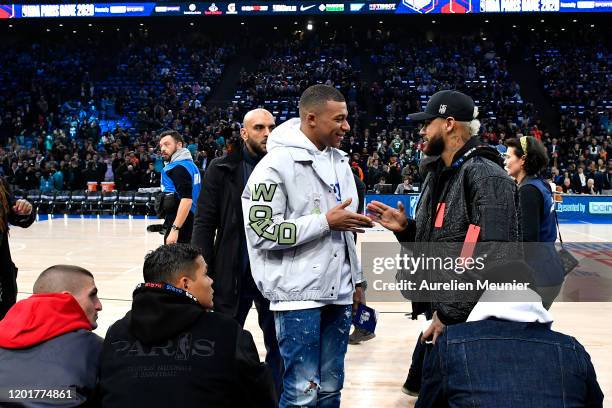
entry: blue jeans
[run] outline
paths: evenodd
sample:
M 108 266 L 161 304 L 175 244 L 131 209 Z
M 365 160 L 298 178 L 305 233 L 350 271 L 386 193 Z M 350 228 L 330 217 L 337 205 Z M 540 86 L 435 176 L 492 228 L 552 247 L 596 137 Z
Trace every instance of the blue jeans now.
M 587 352 L 574 338 L 552 331 L 546 324 L 511 322 L 491 319 L 482 321 L 459 324 L 448 326 L 433 347 L 428 346 L 423 368 L 423 381 L 416 407 L 445 407 L 454 408 L 473 407 L 570 408 L 602 408 L 603 395 L 597 381 L 593 365 Z
M 283 392 L 279 403 L 280 408 L 303 407 L 336 408 L 340 406 L 340 400 L 344 379 L 344 360 L 347 349 L 348 338 L 352 317 L 352 306 L 329 305 L 318 308 L 290 311 L 274 312 L 277 337 L 285 368 L 283 380 Z

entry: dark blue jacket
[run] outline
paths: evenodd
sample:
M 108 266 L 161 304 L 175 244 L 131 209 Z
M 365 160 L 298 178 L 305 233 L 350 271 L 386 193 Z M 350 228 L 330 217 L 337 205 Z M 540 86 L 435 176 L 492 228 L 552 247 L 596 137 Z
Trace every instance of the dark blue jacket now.
M 448 326 L 432 348 L 424 363 L 423 382 L 416 408 L 435 407 L 463 408 L 467 407 L 524 408 L 602 408 L 603 398 L 590 357 L 582 345 L 574 338 L 551 330 L 547 324 L 511 322 L 493 319 Z

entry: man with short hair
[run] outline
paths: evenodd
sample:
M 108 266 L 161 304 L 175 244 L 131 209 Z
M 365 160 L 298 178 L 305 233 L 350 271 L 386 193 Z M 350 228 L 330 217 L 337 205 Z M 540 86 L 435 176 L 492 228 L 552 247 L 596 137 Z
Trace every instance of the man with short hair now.
M 275 407 L 276 399 L 272 378 L 267 367 L 261 363 L 251 334 L 241 328 L 235 320 L 213 311 L 213 281 L 207 274 L 206 264 L 198 249 L 186 244 L 164 245 L 146 255 L 143 268 L 144 284 L 139 284 L 134 292 L 131 312 L 110 327 L 107 333 L 101 358 L 101 395 L 103 407 L 166 407 L 179 405 L 186 408 L 207 407 Z
M 254 168 L 265 155 L 268 136 L 275 127 L 275 119 L 270 112 L 264 109 L 254 109 L 245 115 L 240 133 L 243 141 L 242 146 L 231 154 L 214 159 L 210 164 L 204 176 L 195 219 L 192 244 L 201 249 L 208 267 L 208 274 L 214 279 L 215 299 L 215 310 L 236 319 L 240 325 L 244 326 L 248 314 L 254 302 L 257 310 L 259 325 L 263 331 L 266 348 L 266 362 L 272 370 L 279 396 L 282 389 L 282 361 L 277 343 L 273 315 L 269 308 L 269 301 L 263 297 L 256 287 L 252 276 L 243 223 L 241 207 L 241 194 Z
M 355 212 L 358 204 L 357 190 L 347 154 L 337 149 L 350 127 L 347 121 L 348 113 L 345 99 L 337 89 L 324 85 L 315 85 L 305 90 L 299 101 L 300 117 L 283 123 L 270 134 L 267 144 L 268 153 L 255 168 L 242 195 L 243 216 L 253 277 L 258 288 L 271 303 L 270 308 L 274 313 L 277 337 L 285 368 L 280 406 L 338 407 L 344 380 L 344 361 L 351 322 L 351 309 L 361 300 L 362 273 L 352 233 L 373 225 L 368 218 Z
M 184 148 L 184 142 L 182 137 L 177 131 L 169 130 L 161 133 L 159 144 L 162 156 L 166 164 L 162 171 L 161 186 L 163 197 L 164 227 L 166 231 L 164 239 L 164 244 L 181 243 L 190 243 L 193 229 L 193 221 L 201 185 L 200 180 L 200 173 L 188 149 Z
M 66 265 L 55 265 L 43 271 L 34 284 L 33 295 L 16 303 L 0 322 L 0 384 L 6 389 L 38 389 L 71 391 L 73 398 L 46 402 L 44 406 L 79 406 L 92 401 L 98 378 L 99 357 L 102 347 L 102 339 L 91 331 L 97 327 L 98 312 L 103 309 L 97 294 L 97 290 L 92 273 L 78 266 Z M 39 402 L 29 401 L 20 401 L 20 406 L 31 407 L 43 406 Z
M 572 189 L 578 194 L 587 193 L 587 184 L 588 178 L 584 172 L 585 168 L 582 164 L 577 167 L 577 173 L 574 174 L 572 178 Z

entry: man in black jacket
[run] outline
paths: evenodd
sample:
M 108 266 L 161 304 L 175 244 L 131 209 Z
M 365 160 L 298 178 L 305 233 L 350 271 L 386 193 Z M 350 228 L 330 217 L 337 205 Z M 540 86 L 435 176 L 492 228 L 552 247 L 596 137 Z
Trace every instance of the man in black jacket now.
M 109 328 L 104 343 L 101 359 L 101 394 L 103 407 L 123 407 L 140 406 L 153 408 L 174 406 L 189 407 L 275 407 L 276 399 L 273 381 L 268 368 L 260 362 L 256 347 L 250 333 L 242 328 L 232 319 L 209 310 L 213 307 L 212 279 L 206 275 L 206 265 L 198 249 L 185 244 L 162 245 L 146 256 L 143 269 L 145 283 L 138 286 L 134 293 L 132 309 L 127 315 Z
M 254 302 L 258 313 L 259 324 L 263 332 L 267 352 L 266 361 L 272 370 L 279 396 L 281 391 L 283 366 L 277 342 L 273 315 L 269 308 L 269 301 L 262 296 L 255 284 L 251 274 L 243 224 L 241 198 L 242 192 L 251 173 L 259 161 L 266 153 L 266 144 L 268 136 L 275 126 L 275 120 L 271 113 L 264 109 L 256 109 L 245 114 L 241 131 L 243 144 L 236 152 L 227 156 L 214 159 L 209 165 L 203 179 L 202 191 L 199 197 L 192 241 L 193 245 L 200 248 L 209 267 L 209 274 L 215 281 L 215 311 L 225 314 L 236 319 L 242 327 L 245 322 L 248 314 Z
M 412 120 L 425 122 L 420 132 L 424 140 L 423 152 L 428 156 L 420 165 L 426 175 L 414 220 L 407 219 L 402 206 L 397 210 L 378 202 L 369 203 L 368 209 L 374 218 L 385 227 L 393 231 L 400 242 L 456 242 L 460 244 L 465 241 L 470 225 L 478 226 L 479 230 L 474 238 L 479 242 L 518 242 L 518 196 L 516 184 L 505 172 L 502 159 L 496 149 L 480 143 L 476 136 L 480 126 L 477 116 L 477 110 L 471 97 L 456 91 L 441 91 L 432 96 L 424 112 L 409 115 Z M 431 293 L 432 302 L 413 304 L 413 318 L 423 312 L 433 322 L 422 335 L 422 339 L 431 339 L 434 344 L 446 325 L 465 322 L 476 302 L 447 300 L 457 294 L 441 292 Z M 487 265 L 493 266 L 517 255 L 509 252 L 513 247 L 500 245 L 488 253 Z M 450 282 L 459 277 L 454 270 L 440 272 L 435 281 Z

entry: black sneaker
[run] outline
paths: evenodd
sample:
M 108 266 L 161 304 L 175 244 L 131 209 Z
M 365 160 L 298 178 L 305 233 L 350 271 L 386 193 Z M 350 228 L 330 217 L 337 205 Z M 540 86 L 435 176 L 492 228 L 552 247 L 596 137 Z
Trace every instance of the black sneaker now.
M 352 345 L 358 344 L 372 339 L 377 336 L 374 334 L 376 333 L 372 333 L 360 328 L 355 327 L 353 331 L 349 336 L 349 338 L 348 343 Z
M 150 232 L 157 232 L 164 233 L 164 231 L 163 224 L 152 224 L 147 227 L 147 231 Z
M 421 383 L 420 378 L 418 378 L 409 371 L 407 378 L 405 382 L 402 387 L 402 392 L 406 394 L 414 397 L 418 397 L 420 391 Z

